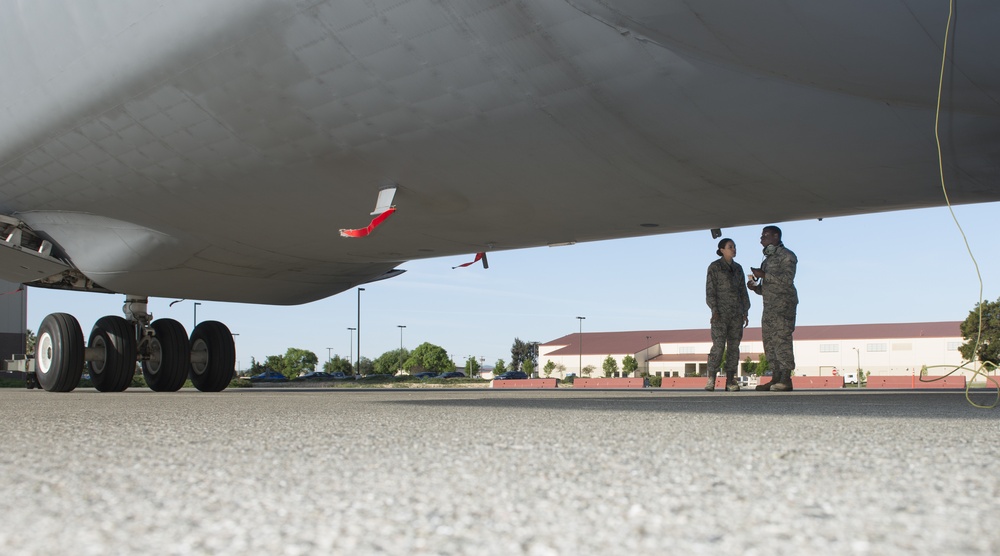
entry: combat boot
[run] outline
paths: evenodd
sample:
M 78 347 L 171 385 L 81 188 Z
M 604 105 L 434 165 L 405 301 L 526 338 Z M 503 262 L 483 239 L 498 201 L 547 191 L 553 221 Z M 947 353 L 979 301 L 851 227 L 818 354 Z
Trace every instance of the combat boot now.
M 705 391 L 713 392 L 715 389 L 716 376 L 714 376 L 709 372 L 708 380 L 705 387 Z
M 726 382 L 726 390 L 731 392 L 740 391 L 740 387 L 735 378 L 735 373 L 727 373 Z
M 778 376 L 776 375 L 770 390 L 773 391 L 792 391 L 793 387 L 791 377 L 791 371 L 783 372 Z

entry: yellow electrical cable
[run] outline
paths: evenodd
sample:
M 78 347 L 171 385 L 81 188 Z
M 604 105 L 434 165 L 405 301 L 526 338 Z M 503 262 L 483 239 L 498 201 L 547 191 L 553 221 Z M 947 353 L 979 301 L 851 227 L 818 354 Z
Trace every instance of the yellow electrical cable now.
M 997 398 L 991 405 L 981 405 L 974 403 L 970 397 L 970 391 L 972 380 L 966 382 L 965 395 L 968 402 L 975 407 L 986 409 L 995 408 L 1000 402 L 1000 384 L 982 370 L 991 367 L 995 369 L 996 365 L 986 361 L 979 369 L 965 367 L 974 362 L 982 337 L 982 301 L 983 283 L 979 266 L 969 244 L 965 233 L 955 214 L 947 193 L 943 164 L 943 158 L 939 133 L 940 112 L 944 77 L 947 62 L 948 44 L 954 7 L 954 0 L 949 0 L 949 11 L 944 38 L 937 96 L 934 131 L 937 149 L 941 185 L 946 203 L 954 222 L 962 237 L 969 255 L 974 265 L 979 283 L 979 301 L 977 305 L 979 322 L 976 340 L 973 348 L 971 360 L 959 366 L 941 365 L 925 367 L 925 369 L 944 367 L 953 369 L 944 375 L 930 380 L 925 380 L 922 374 L 920 378 L 920 382 L 934 382 L 945 378 L 963 369 L 972 371 L 974 379 L 981 375 L 989 382 L 993 383 L 997 388 Z

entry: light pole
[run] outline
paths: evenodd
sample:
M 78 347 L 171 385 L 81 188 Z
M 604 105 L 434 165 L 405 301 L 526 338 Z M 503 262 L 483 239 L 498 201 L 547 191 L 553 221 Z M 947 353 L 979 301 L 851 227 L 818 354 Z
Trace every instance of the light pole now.
M 350 332 L 349 351 L 350 355 L 349 356 L 349 363 L 353 362 L 353 334 L 356 329 L 355 327 L 347 327 Z
M 583 373 L 582 372 L 582 347 L 583 343 L 582 330 L 582 322 L 586 317 L 581 316 L 577 316 L 579 323 L 579 348 L 578 377 L 582 377 Z
M 403 329 L 407 327 L 404 325 L 396 325 L 400 330 L 400 363 L 399 368 L 402 372 L 403 362 Z
M 856 352 L 857 356 L 857 363 L 856 374 L 857 386 L 859 389 L 861 385 L 860 364 L 860 350 L 856 347 L 851 348 Z
M 360 287 L 356 290 L 358 291 L 357 312 L 357 360 L 356 379 L 360 377 L 361 372 L 360 365 L 360 338 L 361 332 L 360 319 L 361 311 L 360 306 L 361 292 L 366 290 Z
M 198 322 L 197 317 L 197 307 L 202 304 L 199 302 L 194 302 L 193 310 L 194 316 L 194 327 L 196 327 Z
M 649 367 L 649 362 L 648 353 L 649 341 L 652 337 L 647 335 L 646 338 L 645 359 L 646 367 L 646 378 L 650 378 Z
M 333 348 L 328 347 L 329 348 L 325 348 L 328 349 L 328 366 L 331 367 L 332 367 L 332 359 L 331 352 Z

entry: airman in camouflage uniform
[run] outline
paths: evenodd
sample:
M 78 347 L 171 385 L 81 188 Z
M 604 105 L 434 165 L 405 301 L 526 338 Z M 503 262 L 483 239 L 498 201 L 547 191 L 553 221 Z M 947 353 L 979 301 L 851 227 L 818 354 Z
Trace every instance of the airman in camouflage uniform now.
M 797 256 L 785 247 L 781 241 L 781 230 L 775 226 L 767 226 L 762 230 L 761 243 L 764 247 L 765 259 L 760 268 L 751 268 L 752 276 L 748 275 L 747 287 L 763 297 L 763 310 L 761 327 L 764 351 L 773 375 L 771 382 L 757 387 L 757 390 L 792 391 L 791 375 L 795 367 L 792 338 L 795 324 L 798 299 L 794 281 L 797 263 Z
M 717 252 L 720 257 L 708 266 L 706 285 L 706 301 L 711 310 L 711 335 L 713 343 L 708 359 L 708 380 L 705 390 L 714 391 L 717 374 L 722 364 L 723 354 L 725 353 L 726 390 L 731 391 L 739 391 L 739 386 L 736 382 L 735 377 L 740 355 L 739 347 L 748 318 L 750 303 L 748 294 L 743 282 L 743 268 L 733 260 L 736 253 L 736 246 L 732 239 L 724 238 L 719 242 Z

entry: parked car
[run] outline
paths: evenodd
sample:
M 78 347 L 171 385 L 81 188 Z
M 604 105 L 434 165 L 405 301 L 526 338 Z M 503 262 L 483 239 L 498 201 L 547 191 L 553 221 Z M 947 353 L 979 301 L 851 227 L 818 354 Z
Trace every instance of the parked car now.
M 263 373 L 249 377 L 251 382 L 285 382 L 289 380 L 286 376 L 272 369 L 266 369 Z
M 341 371 L 337 371 L 333 373 L 329 373 L 330 377 L 335 380 L 344 380 L 354 378 L 350 375 L 348 375 Z
M 321 371 L 314 371 L 299 376 L 292 380 L 297 381 L 321 381 L 332 380 L 333 378 L 331 374 Z
M 521 371 L 511 370 L 496 376 L 494 379 L 508 380 L 513 379 L 526 379 L 528 378 L 527 374 Z
M 425 372 L 420 372 L 413 375 L 414 377 L 419 379 L 432 378 L 437 376 L 437 373 L 436 373 L 432 371 L 423 371 Z
M 466 377 L 465 373 L 457 371 L 450 372 L 446 372 L 436 376 L 435 378 L 443 379 L 456 378 L 464 378 Z

